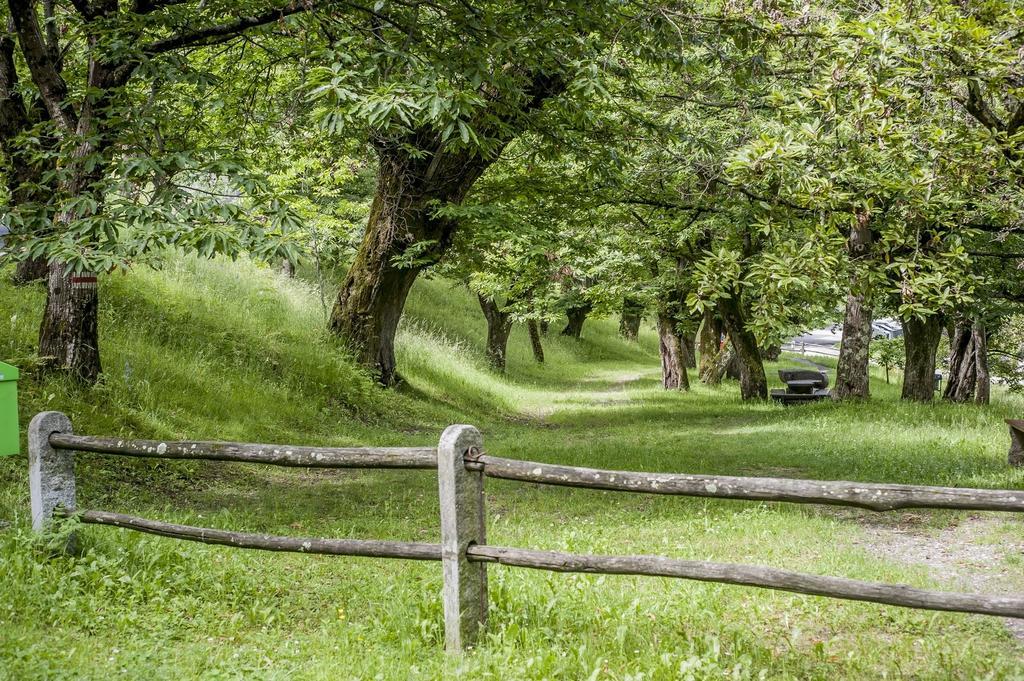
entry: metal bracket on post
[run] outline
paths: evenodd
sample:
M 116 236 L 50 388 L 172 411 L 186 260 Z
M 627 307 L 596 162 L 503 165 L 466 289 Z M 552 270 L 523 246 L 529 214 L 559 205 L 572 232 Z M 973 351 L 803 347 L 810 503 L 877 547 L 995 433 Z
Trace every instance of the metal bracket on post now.
M 443 432 L 438 448 L 438 471 L 443 579 L 443 605 L 445 629 L 445 646 L 448 651 L 459 652 L 477 643 L 486 624 L 488 604 L 486 563 L 468 561 L 467 550 L 470 544 L 485 544 L 485 519 L 482 470 L 468 470 L 465 461 L 467 453 L 482 451 L 482 435 L 475 427 L 467 425 L 451 425 Z
M 62 412 L 41 412 L 31 419 L 28 432 L 29 466 L 29 480 L 33 531 L 44 532 L 51 524 L 55 509 L 62 508 L 69 513 L 76 509 L 76 495 L 73 456 L 70 451 L 53 448 L 48 440 L 53 433 L 73 433 L 71 420 Z M 75 538 L 72 534 L 61 550 L 72 553 L 75 547 Z

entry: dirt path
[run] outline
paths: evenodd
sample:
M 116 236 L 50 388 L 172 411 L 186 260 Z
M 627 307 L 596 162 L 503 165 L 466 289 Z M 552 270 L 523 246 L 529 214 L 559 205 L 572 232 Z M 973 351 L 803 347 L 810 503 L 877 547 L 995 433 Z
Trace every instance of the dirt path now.
M 873 521 L 868 516 L 859 520 L 867 526 L 864 539 L 854 543 L 870 553 L 888 561 L 926 567 L 931 577 L 951 588 L 976 593 L 1001 594 L 1019 594 L 1024 588 L 1024 576 L 1006 560 L 1024 554 L 1024 537 L 1014 532 L 1015 538 L 1006 538 L 1005 521 L 985 516 L 971 516 L 960 522 L 937 531 L 919 527 L 922 520 L 917 514 L 905 514 L 900 522 L 893 524 Z M 1024 643 L 1024 620 L 1006 618 L 1004 622 L 1008 630 L 1019 642 Z
M 627 385 L 640 379 L 645 375 L 641 372 L 626 372 L 612 377 L 612 382 L 606 390 L 589 393 L 588 395 L 592 400 L 594 405 L 605 405 L 613 403 L 624 403 L 629 402 L 633 399 L 625 394 Z M 603 377 L 595 380 L 606 381 L 608 377 Z
M 629 384 L 639 380 L 651 372 L 631 371 L 617 373 L 604 371 L 593 374 L 583 379 L 574 389 L 564 392 L 561 397 L 530 411 L 529 416 L 542 421 L 559 411 L 565 409 L 577 409 L 589 407 L 602 407 L 614 404 L 626 404 L 633 400 L 625 390 Z M 585 389 L 591 385 L 595 385 L 593 390 Z

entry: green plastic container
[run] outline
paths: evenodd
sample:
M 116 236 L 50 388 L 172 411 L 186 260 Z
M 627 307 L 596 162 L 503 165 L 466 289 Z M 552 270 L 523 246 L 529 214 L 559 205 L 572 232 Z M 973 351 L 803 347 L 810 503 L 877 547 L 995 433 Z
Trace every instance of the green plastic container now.
M 20 450 L 20 439 L 17 400 L 17 382 L 20 375 L 16 367 L 0 362 L 0 456 L 6 456 L 18 454 Z

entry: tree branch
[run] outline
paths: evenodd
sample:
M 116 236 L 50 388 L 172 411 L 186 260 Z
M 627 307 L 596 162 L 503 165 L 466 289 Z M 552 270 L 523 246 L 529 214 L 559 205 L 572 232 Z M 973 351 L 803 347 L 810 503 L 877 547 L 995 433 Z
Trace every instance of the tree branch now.
M 638 205 L 677 211 L 717 212 L 715 208 L 706 206 L 672 203 L 651 199 L 610 199 L 599 202 L 596 206 L 615 205 L 635 206 Z
M 732 109 L 763 110 L 773 108 L 764 103 L 756 101 L 752 102 L 742 101 L 712 101 L 695 97 L 688 97 L 683 95 L 665 94 L 660 94 L 659 98 L 683 102 L 707 108 L 720 109 Z
M 1003 253 L 997 252 L 975 251 L 968 251 L 967 255 L 975 257 L 986 257 L 1002 259 L 1024 259 L 1024 253 Z
M 182 4 L 190 0 L 135 0 L 131 10 L 133 13 L 143 15 L 158 11 L 167 7 Z
M 250 29 L 267 25 L 291 15 L 309 11 L 318 7 L 317 3 L 300 4 L 271 9 L 257 15 L 242 17 L 232 21 L 210 26 L 187 33 L 183 33 L 151 43 L 142 49 L 145 54 L 156 55 L 182 48 L 215 44 L 229 40 Z
M 68 101 L 68 87 L 60 73 L 41 32 L 33 0 L 7 0 L 17 32 L 22 53 L 46 107 L 54 121 L 63 128 L 70 131 L 75 129 L 78 120 Z
M 951 61 L 960 68 L 967 82 L 967 98 L 956 98 L 976 120 L 992 132 L 1006 132 L 1007 124 L 1002 121 L 991 108 L 985 98 L 978 83 L 976 72 L 970 66 L 962 55 L 954 49 L 950 48 L 947 53 Z

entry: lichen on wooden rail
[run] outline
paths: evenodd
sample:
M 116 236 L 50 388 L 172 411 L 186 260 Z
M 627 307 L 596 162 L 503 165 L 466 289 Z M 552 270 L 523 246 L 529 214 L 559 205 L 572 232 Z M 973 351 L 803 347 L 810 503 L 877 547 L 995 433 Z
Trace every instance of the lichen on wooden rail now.
M 561 486 L 672 495 L 853 506 L 878 511 L 885 511 L 904 508 L 938 508 L 1024 512 L 1024 491 L 943 487 L 799 479 L 746 477 L 617 471 L 558 465 L 480 455 L 468 465 L 476 467 L 482 466 L 487 477 Z
M 50 438 L 50 444 L 55 448 L 87 452 L 138 457 L 232 461 L 294 467 L 331 468 L 369 468 L 436 469 L 437 462 L 436 448 L 390 447 L 315 447 L 227 442 L 189 441 L 167 441 L 132 439 L 54 433 Z
M 245 533 L 169 523 L 128 515 L 104 511 L 87 510 L 71 513 L 61 511 L 55 515 L 72 516 L 83 523 L 113 526 L 161 536 L 210 544 L 262 550 L 317 554 L 441 561 L 441 549 L 439 544 L 378 540 L 348 539 L 300 538 L 274 535 Z
M 467 552 L 470 560 L 520 567 L 564 572 L 658 576 L 758 587 L 849 600 L 865 601 L 910 608 L 971 613 L 1018 618 L 1024 618 L 1024 598 L 1016 597 L 929 591 L 905 585 L 894 585 L 827 576 L 814 575 L 767 567 L 665 558 L 656 556 L 596 556 L 491 546 L 470 546 Z

